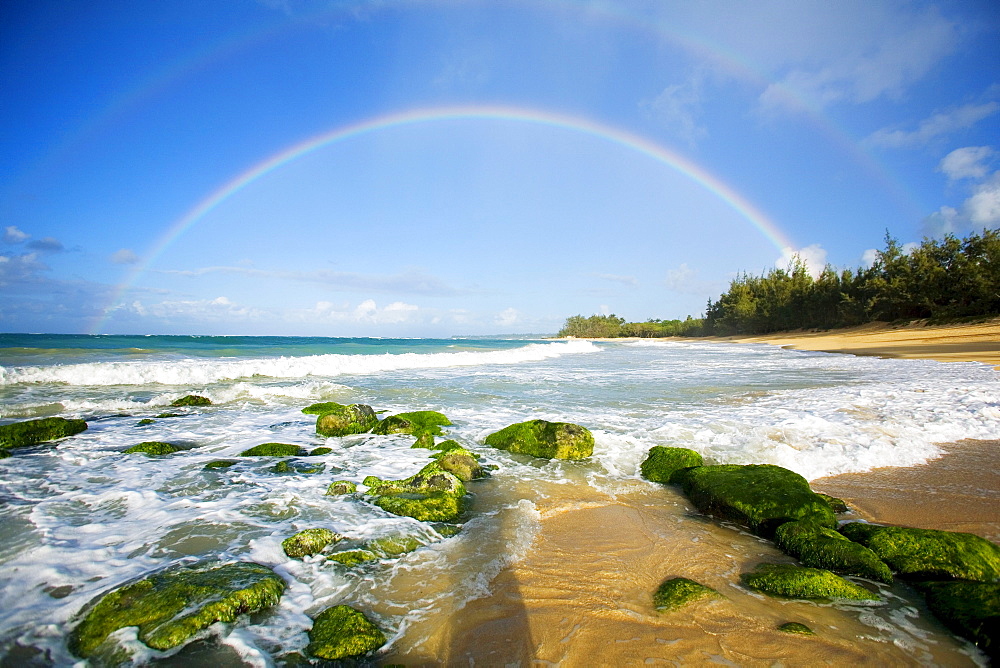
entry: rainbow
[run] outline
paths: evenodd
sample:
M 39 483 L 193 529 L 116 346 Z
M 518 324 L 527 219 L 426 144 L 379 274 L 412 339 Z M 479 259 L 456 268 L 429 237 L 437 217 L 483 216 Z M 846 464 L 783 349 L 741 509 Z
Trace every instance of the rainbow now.
M 636 134 L 584 118 L 534 109 L 505 106 L 449 106 L 417 109 L 387 114 L 336 128 L 304 140 L 276 153 L 237 175 L 204 198 L 171 225 L 145 256 L 113 292 L 113 298 L 100 318 L 91 329 L 92 334 L 100 333 L 112 313 L 118 308 L 127 292 L 138 278 L 170 244 L 233 195 L 276 169 L 321 148 L 370 133 L 401 126 L 472 119 L 528 123 L 576 132 L 600 139 L 636 152 L 669 167 L 693 181 L 730 206 L 770 241 L 779 252 L 796 247 L 769 217 L 727 184 L 688 158 Z

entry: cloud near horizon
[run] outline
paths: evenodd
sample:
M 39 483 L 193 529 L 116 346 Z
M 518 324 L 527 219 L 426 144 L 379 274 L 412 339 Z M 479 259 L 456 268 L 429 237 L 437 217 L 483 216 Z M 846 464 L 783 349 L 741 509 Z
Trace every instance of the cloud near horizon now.
M 867 144 L 887 148 L 907 148 L 924 146 L 937 139 L 971 127 L 1000 111 L 1000 103 L 992 101 L 978 104 L 968 104 L 935 114 L 919 122 L 917 129 L 907 130 L 898 127 L 884 128 L 876 131 L 864 140 Z

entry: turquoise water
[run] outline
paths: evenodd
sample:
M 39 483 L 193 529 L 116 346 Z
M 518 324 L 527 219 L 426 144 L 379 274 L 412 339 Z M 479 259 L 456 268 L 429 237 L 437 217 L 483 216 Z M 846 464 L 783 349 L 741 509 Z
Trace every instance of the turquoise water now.
M 477 339 L 356 339 L 265 337 L 64 336 L 0 334 L 0 422 L 56 415 L 86 418 L 90 429 L 53 447 L 32 448 L 0 461 L 0 601 L 0 656 L 37 658 L 39 665 L 68 665 L 64 631 L 87 602 L 113 586 L 182 560 L 251 560 L 273 567 L 291 585 L 277 610 L 250 623 L 214 631 L 245 665 L 270 665 L 272 655 L 304 648 L 310 614 L 342 600 L 373 612 L 396 646 L 406 645 L 411 624 L 488 594 L 490 578 L 530 547 L 537 517 L 530 498 L 499 495 L 498 506 L 473 508 L 460 535 L 445 540 L 432 525 L 390 515 L 360 499 L 325 497 L 326 486 L 334 479 L 409 477 L 427 462 L 427 451 L 411 449 L 412 437 L 396 436 L 319 437 L 302 407 L 315 402 L 366 403 L 381 411 L 438 410 L 452 419 L 447 432 L 497 468 L 488 484 L 503 490 L 512 481 L 582 484 L 605 490 L 638 479 L 638 467 L 652 445 L 684 445 L 719 463 L 776 463 L 810 477 L 883 466 L 913 466 L 939 454 L 937 443 L 967 438 L 995 438 L 1000 431 L 1000 385 L 992 368 L 980 364 L 865 358 L 784 350 L 768 346 L 660 341 L 613 342 Z M 286 559 L 279 542 L 300 529 L 325 525 L 357 542 L 398 534 L 416 535 L 426 547 L 403 559 L 357 572 Z M 576 422 L 594 431 L 595 455 L 585 463 L 543 462 L 483 447 L 484 436 L 511 423 L 536 418 Z M 273 441 L 333 448 L 328 455 L 303 460 L 324 465 L 319 474 L 275 474 L 272 460 L 245 459 L 230 469 L 206 472 L 203 464 Z M 380 601 L 388 577 L 415 564 L 448 572 L 450 586 L 403 610 Z M 175 443 L 183 452 L 157 459 L 120 452 L 149 439 Z M 173 400 L 191 392 L 209 397 L 214 404 L 157 420 Z M 525 529 L 503 545 L 489 541 L 501 516 Z M 906 630 L 887 616 L 880 632 L 887 643 Z M 135 646 L 137 661 L 171 661 Z

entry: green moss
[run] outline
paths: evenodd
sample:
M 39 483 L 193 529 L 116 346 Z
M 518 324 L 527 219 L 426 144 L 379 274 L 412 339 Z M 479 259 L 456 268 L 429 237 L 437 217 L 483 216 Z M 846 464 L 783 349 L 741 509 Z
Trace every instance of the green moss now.
M 0 448 L 0 459 L 4 459 L 10 457 L 11 453 L 7 450 L 2 448 Z
M 464 511 L 463 497 L 467 493 L 461 480 L 454 475 L 440 468 L 437 462 L 431 462 L 415 475 L 401 481 L 384 481 L 372 476 L 367 477 L 363 483 L 369 487 L 367 494 L 373 496 L 372 503 L 391 513 L 414 518 L 421 521 L 451 522 Z
M 130 454 L 141 453 L 152 456 L 167 455 L 178 451 L 178 448 L 169 443 L 163 442 L 152 441 L 150 442 L 142 442 L 123 451 L 124 454 Z
M 155 424 L 156 420 L 148 418 L 144 418 L 139 421 L 136 426 L 146 426 L 150 425 Z
M 842 499 L 821 493 L 817 493 L 831 508 L 835 514 L 842 514 L 848 512 L 849 508 L 846 503 Z
M 407 553 L 412 552 L 424 545 L 416 536 L 406 535 L 394 535 L 371 540 L 364 545 L 365 549 L 384 557 L 397 557 Z
M 984 582 L 992 582 L 1000 579 L 1000 547 L 981 537 L 967 533 L 875 525 L 858 522 L 852 522 L 841 527 L 840 532 L 850 539 L 868 547 L 902 577 L 917 580 L 963 579 Z
M 422 433 L 417 438 L 415 442 L 409 447 L 414 448 L 436 449 L 434 435 L 430 433 Z
M 690 603 L 702 599 L 719 597 L 718 592 L 711 588 L 689 579 L 681 577 L 665 580 L 653 595 L 653 604 L 656 609 L 662 611 L 673 611 Z
M 180 417 L 183 415 L 180 413 L 165 412 L 157 415 L 156 418 L 161 419 L 171 418 L 176 417 Z
M 316 432 L 320 435 L 328 437 L 337 437 L 368 432 L 378 424 L 378 419 L 371 407 L 363 404 L 355 404 L 344 406 L 324 412 L 317 417 Z
M 459 525 L 443 523 L 434 523 L 432 526 L 436 532 L 444 538 L 452 537 L 461 533 L 462 527 Z
M 464 482 L 484 477 L 488 474 L 481 466 L 475 454 L 462 448 L 455 448 L 434 456 L 439 467 L 443 470 L 451 473 Z
M 328 454 L 334 450 L 329 447 L 317 447 L 309 452 L 309 456 L 319 456 L 323 455 Z
M 310 642 L 307 649 L 308 653 L 320 659 L 334 660 L 365 655 L 382 647 L 386 641 L 385 635 L 362 613 L 346 605 L 339 605 L 323 611 L 315 620 L 309 635 Z
M 674 473 L 680 469 L 703 465 L 703 460 L 701 454 L 686 448 L 655 446 L 650 449 L 647 457 L 640 467 L 642 476 L 650 481 L 664 483 L 669 483 Z
M 321 403 L 315 403 L 300 410 L 304 414 L 313 414 L 320 415 L 324 413 L 346 408 L 346 406 L 342 404 L 334 402 L 323 402 Z
M 860 576 L 889 584 L 893 581 L 890 569 L 874 552 L 860 544 L 851 541 L 833 529 L 816 526 L 807 522 L 788 522 L 778 527 L 775 534 L 775 541 L 779 548 L 809 567 L 822 568 L 841 574 Z
M 341 540 L 342 536 L 328 529 L 322 528 L 311 528 L 299 532 L 283 541 L 282 547 L 286 555 L 291 558 L 300 558 L 321 552 L 324 548 Z
M 325 494 L 331 496 L 336 496 L 357 493 L 357 486 L 354 482 L 348 481 L 335 481 L 329 485 Z
M 393 415 L 382 419 L 372 431 L 376 434 L 384 435 L 395 434 L 410 434 L 418 437 L 425 434 L 438 435 L 444 435 L 441 426 L 448 426 L 453 423 L 444 415 L 435 411 L 415 411 Z
M 325 464 L 317 463 L 304 462 L 292 459 L 288 459 L 279 462 L 270 468 L 271 472 L 278 473 L 290 473 L 304 475 L 308 475 L 322 472 L 325 468 Z
M 205 464 L 204 469 L 208 470 L 217 469 L 228 468 L 238 463 L 236 460 L 215 460 Z
M 87 429 L 87 423 L 81 419 L 69 419 L 58 417 L 45 418 L 20 422 L 0 426 L 0 448 L 9 449 L 34 445 L 63 438 L 77 434 Z
M 281 443 L 265 443 L 242 451 L 239 456 L 275 456 L 279 457 L 298 456 L 305 454 L 305 450 L 297 445 Z
M 995 665 L 1000 659 L 1000 583 L 956 582 L 928 582 L 919 586 L 925 595 L 928 606 L 935 615 L 954 632 L 970 640 L 986 653 Z
M 769 595 L 791 598 L 816 599 L 878 600 L 878 597 L 862 587 L 826 570 L 786 564 L 759 564 L 753 572 L 742 576 L 743 583 L 753 589 Z
M 390 513 L 397 515 L 411 517 L 420 521 L 433 521 L 446 522 L 454 520 L 464 511 L 463 498 L 449 495 L 410 495 L 379 496 L 371 502 Z
M 390 480 L 382 480 L 373 476 L 366 477 L 363 483 L 369 487 L 368 493 L 372 495 L 395 494 L 446 494 L 454 496 L 462 496 L 467 493 L 462 481 L 452 474 L 442 469 L 436 461 L 425 465 L 418 473 L 403 480 L 396 481 Z
M 486 437 L 484 441 L 487 445 L 512 452 L 543 458 L 570 459 L 581 459 L 591 456 L 593 452 L 594 440 L 590 431 L 578 425 L 560 422 L 550 422 L 543 420 L 533 420 L 511 425 Z
M 377 560 L 380 558 L 376 553 L 362 549 L 337 552 L 327 555 L 327 559 L 337 562 L 348 567 L 353 567 L 366 562 Z
M 112 632 L 125 627 L 138 626 L 138 638 L 152 649 L 165 650 L 181 645 L 199 631 L 216 622 L 232 622 L 241 614 L 257 611 L 277 603 L 285 587 L 284 581 L 268 568 L 257 564 L 242 562 L 219 566 L 209 565 L 176 568 L 154 574 L 105 594 L 88 608 L 83 619 L 69 634 L 69 647 L 73 654 L 85 658 L 91 655 Z
M 195 395 L 187 395 L 170 403 L 170 406 L 175 407 L 195 407 L 212 405 L 211 400 L 203 396 Z
M 796 622 L 788 622 L 776 627 L 780 631 L 786 633 L 802 635 L 815 635 L 811 628 L 810 628 L 804 624 Z
M 819 526 L 836 527 L 836 517 L 828 504 L 810 489 L 807 481 L 802 476 L 776 465 L 720 465 L 681 469 L 671 478 L 675 482 L 679 482 L 685 494 L 699 510 L 719 518 L 733 521 L 748 527 L 756 534 L 770 538 L 779 525 L 789 521 L 807 520 Z

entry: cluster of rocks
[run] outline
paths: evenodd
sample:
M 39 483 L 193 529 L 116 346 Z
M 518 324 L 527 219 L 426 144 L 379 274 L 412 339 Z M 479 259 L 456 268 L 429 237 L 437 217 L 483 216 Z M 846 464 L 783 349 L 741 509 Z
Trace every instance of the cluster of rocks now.
M 987 655 L 997 659 L 1000 628 L 1000 547 L 974 534 L 893 526 L 882 526 L 856 521 L 840 524 L 836 515 L 848 510 L 841 500 L 813 492 L 804 477 L 775 465 L 704 465 L 701 456 L 690 449 L 655 446 L 640 467 L 643 477 L 656 482 L 677 485 L 699 510 L 716 518 L 740 524 L 759 536 L 774 541 L 776 546 L 803 565 L 763 563 L 740 577 L 745 586 L 771 596 L 805 599 L 878 600 L 879 594 L 842 576 L 851 576 L 888 584 L 896 577 L 910 581 L 925 595 L 929 607 L 950 629 L 976 643 Z M 681 578 L 665 581 L 654 597 L 655 606 L 667 610 L 710 595 L 711 589 Z M 794 623 L 783 631 L 805 632 Z

